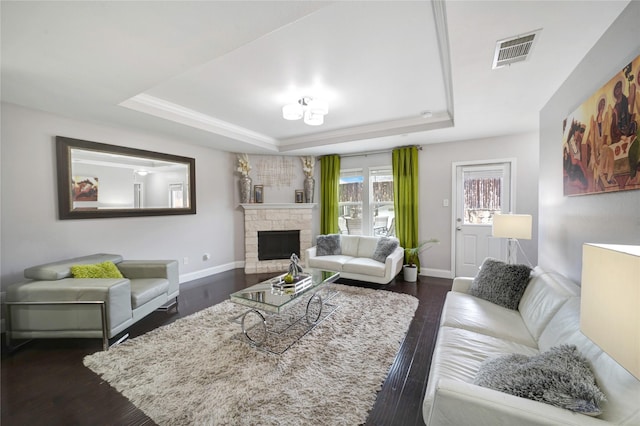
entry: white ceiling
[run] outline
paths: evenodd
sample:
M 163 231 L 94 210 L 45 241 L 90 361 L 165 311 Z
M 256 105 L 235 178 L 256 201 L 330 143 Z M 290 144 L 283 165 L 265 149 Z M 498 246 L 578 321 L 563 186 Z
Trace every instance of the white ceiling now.
M 151 132 L 226 151 L 254 153 L 313 154 L 368 152 L 411 144 L 426 144 L 537 131 L 539 111 L 628 3 L 624 1 L 347 1 L 329 2 L 293 1 L 55 2 L 1 2 L 1 100 L 74 118 Z M 529 60 L 493 71 L 491 67 L 496 41 L 541 28 L 540 36 Z M 317 96 L 329 101 L 329 112 L 323 126 L 307 126 L 301 121 L 287 121 L 282 118 L 281 107 L 303 96 Z

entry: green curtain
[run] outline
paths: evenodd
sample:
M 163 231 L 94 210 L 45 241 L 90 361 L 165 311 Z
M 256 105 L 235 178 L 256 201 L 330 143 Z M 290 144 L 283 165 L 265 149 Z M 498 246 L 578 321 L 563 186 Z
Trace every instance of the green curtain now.
M 399 240 L 402 247 L 409 248 L 417 247 L 418 243 L 418 150 L 416 146 L 393 149 L 392 154 L 393 180 L 394 186 L 394 201 L 395 217 L 396 235 Z M 417 263 L 418 271 L 420 267 L 419 259 Z
M 320 197 L 320 233 L 325 235 L 328 234 L 339 233 L 338 221 L 339 211 L 339 192 L 340 170 L 340 158 L 337 154 L 320 157 L 321 174 Z

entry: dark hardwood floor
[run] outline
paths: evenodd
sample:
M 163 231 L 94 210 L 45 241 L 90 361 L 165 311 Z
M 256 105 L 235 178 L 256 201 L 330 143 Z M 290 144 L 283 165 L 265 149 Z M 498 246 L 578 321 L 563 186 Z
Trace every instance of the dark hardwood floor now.
M 120 394 L 82 364 L 83 357 L 102 349 L 99 339 L 48 339 L 34 340 L 11 354 L 5 349 L 3 336 L 1 371 L 1 422 L 2 426 L 23 425 L 149 425 L 156 424 Z M 451 287 L 451 280 L 419 276 L 419 283 L 404 283 L 401 275 L 384 289 L 396 292 L 410 294 L 418 298 L 420 303 L 407 334 L 367 420 L 366 425 L 424 425 L 422 417 L 422 402 L 444 297 Z M 270 277 L 262 274 L 245 275 L 242 270 L 234 270 L 182 284 L 179 299 L 179 311 L 156 311 L 127 330 L 131 338 L 225 300 L 231 293 Z M 380 288 L 376 285 L 345 280 L 340 280 L 344 284 Z

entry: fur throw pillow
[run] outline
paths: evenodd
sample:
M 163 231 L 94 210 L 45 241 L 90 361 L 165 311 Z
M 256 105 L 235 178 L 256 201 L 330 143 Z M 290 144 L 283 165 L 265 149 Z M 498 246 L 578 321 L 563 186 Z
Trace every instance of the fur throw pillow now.
M 596 416 L 601 414 L 600 404 L 607 399 L 597 385 L 595 379 L 588 362 L 579 352 L 575 345 L 563 345 L 552 348 L 548 351 L 531 357 L 520 354 L 513 354 L 487 359 L 482 363 L 475 379 L 474 384 L 517 396 L 549 404 L 591 416 Z
M 390 254 L 394 252 L 399 245 L 399 242 L 396 238 L 382 237 L 378 240 L 372 259 L 385 264 L 386 259 Z
M 316 256 L 338 255 L 342 254 L 341 250 L 340 239 L 340 234 L 329 234 L 327 235 L 318 235 L 316 241 Z
M 469 290 L 469 294 L 513 310 L 517 310 L 521 298 L 529 282 L 530 278 L 531 269 L 528 265 L 510 264 L 495 259 L 487 258 L 483 263 Z

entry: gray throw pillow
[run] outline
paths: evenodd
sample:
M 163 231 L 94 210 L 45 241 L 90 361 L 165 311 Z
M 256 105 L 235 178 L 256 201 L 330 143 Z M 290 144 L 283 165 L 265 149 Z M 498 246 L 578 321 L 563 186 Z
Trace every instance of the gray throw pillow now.
M 587 360 L 582 356 L 574 345 L 561 345 L 541 354 L 529 357 L 521 354 L 514 354 L 490 358 L 483 362 L 474 380 L 474 384 L 517 396 L 549 404 L 587 415 L 594 416 L 601 414 L 600 404 L 607 399 L 597 385 L 592 371 Z
M 517 310 L 521 298 L 529 282 L 530 278 L 531 269 L 528 265 L 514 264 L 509 264 L 495 259 L 487 258 L 483 263 L 469 290 L 469 294 L 513 310 Z
M 316 256 L 341 255 L 340 234 L 329 234 L 327 235 L 318 235 L 316 241 Z
M 385 263 L 387 257 L 398 247 L 399 243 L 398 239 L 386 237 L 381 237 L 378 241 L 374 252 L 372 258 L 373 259 L 382 263 Z

